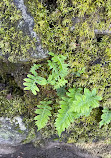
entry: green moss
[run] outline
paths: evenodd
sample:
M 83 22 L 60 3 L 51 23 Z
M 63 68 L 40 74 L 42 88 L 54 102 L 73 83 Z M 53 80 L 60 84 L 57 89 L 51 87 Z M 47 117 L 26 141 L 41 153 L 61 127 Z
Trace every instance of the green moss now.
M 24 34 L 22 30 L 18 27 L 19 22 L 23 20 L 22 19 L 21 12 L 18 10 L 17 9 L 12 0 L 9 3 L 9 0 L 2 0 L 4 1 L 0 2 L 0 35 L 1 33 L 0 40 L 0 48 L 2 51 L 2 55 L 10 61 L 12 62 L 16 62 L 22 59 L 29 58 L 29 50 L 33 50 L 35 48 L 34 39 L 31 39 L 28 35 Z
M 86 87 L 91 89 L 95 87 L 103 98 L 101 105 L 103 107 L 108 106 L 106 107 L 111 108 L 110 100 L 111 92 L 111 62 L 111 35 L 100 35 L 101 39 L 102 40 L 98 41 L 99 37 L 95 34 L 94 29 L 103 30 L 107 30 L 111 22 L 111 9 L 110 0 L 95 1 L 91 0 L 82 1 L 80 0 L 68 0 L 60 1 L 62 0 L 57 0 L 57 4 L 51 8 L 46 5 L 38 0 L 26 0 L 28 8 L 31 14 L 34 18 L 35 23 L 34 30 L 38 33 L 41 38 L 43 47 L 55 53 L 62 53 L 68 57 L 68 61 L 71 66 L 71 74 L 68 76 L 69 80 L 68 87 L 72 87 L 72 85 L 76 85 L 76 87 Z M 19 58 L 19 54 L 23 57 L 30 55 L 28 54 L 26 55 L 27 50 L 34 46 L 33 41 L 31 44 L 28 36 L 23 37 L 23 33 L 19 29 L 17 30 L 15 29 L 21 18 L 20 12 L 18 12 L 13 3 L 9 3 L 8 0 L 4 0 L 0 4 L 1 15 L 0 17 L 3 21 L 3 24 L 0 23 L 0 31 L 2 36 L 0 37 L 1 43 L 0 47 L 1 47 L 4 55 L 8 53 L 11 55 L 9 60 L 14 61 L 16 57 Z M 103 127 L 99 129 L 99 124 L 101 113 L 98 109 L 95 109 L 92 115 L 87 118 L 82 118 L 78 120 L 73 124 L 69 130 L 72 131 L 68 136 L 68 142 L 75 142 L 83 140 L 86 141 L 92 140 L 98 138 L 109 137 L 110 133 L 110 124 Z M 58 99 L 54 92 L 53 97 L 51 94 L 52 91 L 49 92 L 49 87 L 40 87 L 42 92 L 38 94 L 37 98 L 32 97 L 30 92 L 24 95 L 24 101 L 28 112 L 26 122 L 30 124 L 33 129 L 35 123 L 33 122 L 35 106 L 38 102 L 46 97 L 52 97 L 52 99 Z M 42 130 L 41 129 L 41 133 L 45 139 L 50 136 L 57 132 L 53 128 L 53 118 L 47 127 Z M 78 71 L 85 67 L 86 68 L 84 73 L 81 74 L 80 77 L 73 74 Z M 48 76 L 47 65 L 40 73 L 46 77 Z M 13 103 L 8 100 L 6 105 L 12 106 Z M 77 24 L 72 17 L 79 17 Z M 15 99 L 15 100 L 21 104 L 22 101 Z M 75 29 L 73 30 L 71 29 L 74 24 Z M 15 114 L 18 110 L 15 108 Z M 55 108 L 57 111 L 57 107 L 55 107 Z
M 0 106 L 1 108 L 0 113 L 0 117 L 5 116 L 9 117 L 13 117 L 17 115 L 24 115 L 22 114 L 26 113 L 26 108 L 24 104 L 24 101 L 19 97 L 13 97 L 11 100 L 7 99 L 7 95 L 2 96 L 4 95 L 0 96 Z M 4 91 L 0 92 L 3 93 L 3 92 Z
M 35 24 L 34 30 L 40 35 L 42 41 L 42 45 L 48 49 L 49 51 L 53 51 L 55 53 L 61 53 L 67 56 L 71 66 L 72 66 L 72 72 L 77 71 L 82 68 L 86 66 L 86 71 L 79 77 L 72 75 L 69 82 L 69 86 L 73 86 L 71 85 L 74 84 L 78 87 L 86 87 L 91 88 L 95 87 L 99 90 L 99 94 L 103 96 L 103 100 L 104 105 L 108 105 L 109 99 L 104 99 L 109 97 L 109 90 L 111 71 L 111 66 L 110 62 L 111 58 L 111 44 L 110 46 L 111 40 L 110 35 L 101 35 L 102 41 L 98 42 L 97 36 L 94 31 L 94 29 L 103 30 L 108 30 L 111 20 L 111 9 L 109 6 L 111 0 L 105 1 L 97 1 L 93 2 L 88 0 L 84 2 L 71 0 L 71 1 L 66 0 L 64 1 L 57 0 L 55 6 L 49 9 L 48 4 L 44 2 L 42 3 L 37 0 L 30 0 L 26 3 L 29 9 L 29 10 L 34 18 Z M 75 20 L 71 18 L 73 17 L 80 18 Z M 71 26 L 73 26 L 76 28 L 72 31 Z M 77 20 L 77 23 L 74 21 Z
M 99 128 L 99 123 L 101 119 L 101 115 L 102 113 L 100 109 L 94 109 L 91 113 L 91 115 L 87 117 L 83 117 L 80 119 L 76 120 L 74 124 L 73 123 L 69 130 L 70 134 L 69 138 L 68 136 L 68 141 L 67 141 L 68 143 L 83 142 L 95 142 L 100 140 L 104 140 L 104 138 L 110 138 L 111 134 L 111 128 L 110 130 L 111 124 L 105 126 L 101 128 Z

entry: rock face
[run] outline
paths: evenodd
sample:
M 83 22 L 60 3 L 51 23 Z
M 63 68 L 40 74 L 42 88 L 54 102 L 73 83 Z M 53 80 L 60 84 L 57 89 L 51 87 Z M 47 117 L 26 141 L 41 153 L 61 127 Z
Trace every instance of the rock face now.
M 12 119 L 5 117 L 7 118 L 1 117 L 0 120 L 0 145 L 4 145 L 5 144 L 14 146 L 18 145 L 26 138 L 27 132 L 26 128 L 22 121 L 22 118 L 20 117 L 16 117 L 11 120 Z
M 34 24 L 34 20 L 32 16 L 31 15 L 27 13 L 27 9 L 25 5 L 24 6 L 24 1 L 22 0 L 14 0 L 14 3 L 16 6 L 21 12 L 22 13 L 23 21 L 22 20 L 19 24 L 19 28 L 20 26 L 21 28 L 25 33 L 30 35 L 31 37 L 36 39 L 36 51 L 31 53 L 31 57 L 36 58 L 43 58 L 47 57 L 48 52 L 47 50 L 43 50 L 40 40 L 39 36 L 37 35 L 35 31 L 33 31 Z
M 6 150 L 6 146 L 2 147 L 2 152 L 0 153 L 2 157 L 3 158 L 7 158 L 11 157 L 16 158 L 14 157 L 21 158 L 99 158 L 98 156 L 94 156 L 91 154 L 87 153 L 87 151 L 84 151 L 78 148 L 74 145 L 70 145 L 63 143 L 53 143 L 49 142 L 49 144 L 47 141 L 47 145 L 43 147 L 36 148 L 32 145 L 34 144 L 27 144 L 19 146 L 15 149 L 15 148 L 10 148 L 9 146 Z M 3 153 L 3 151 L 6 151 L 6 154 Z M 10 150 L 10 154 L 9 152 Z M 14 151 L 15 150 L 15 153 Z M 12 153 L 14 154 L 11 154 Z
M 41 41 L 39 37 L 33 29 L 34 25 L 34 20 L 32 16 L 27 12 L 27 9 L 24 3 L 24 0 L 11 0 L 10 2 L 6 1 L 0 2 L 2 6 L 2 2 L 5 10 L 5 15 L 3 10 L 0 11 L 0 13 L 2 16 L 0 18 L 0 24 L 1 32 L 0 34 L 2 35 L 0 38 L 1 41 L 0 46 L 0 55 L 2 59 L 5 59 L 15 63 L 19 62 L 26 62 L 35 59 L 42 59 L 46 58 L 48 54 L 48 50 L 42 48 Z M 9 12 L 9 16 L 7 18 L 7 13 L 6 15 L 7 10 Z M 20 19 L 18 20 L 17 21 L 17 17 L 20 16 Z M 8 5 L 6 9 L 5 7 L 5 2 L 7 6 Z M 10 19 L 15 19 L 11 21 Z M 13 14 L 11 13 L 14 12 Z

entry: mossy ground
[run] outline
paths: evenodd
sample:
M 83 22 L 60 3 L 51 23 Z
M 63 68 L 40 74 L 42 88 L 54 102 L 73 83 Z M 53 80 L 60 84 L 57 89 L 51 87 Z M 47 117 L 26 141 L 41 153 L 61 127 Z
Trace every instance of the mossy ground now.
M 29 0 L 27 4 L 28 10 L 34 18 L 35 24 L 35 30 L 40 36 L 42 41 L 42 45 L 49 50 L 59 54 L 60 53 L 67 56 L 67 61 L 71 67 L 71 72 L 68 78 L 69 80 L 68 87 L 72 87 L 73 84 L 77 87 L 97 88 L 98 92 L 103 98 L 100 104 L 100 108 L 93 110 L 91 114 L 88 118 L 81 118 L 75 121 L 71 126 L 68 131 L 62 133 L 62 137 L 59 139 L 53 124 L 55 116 L 53 116 L 46 127 L 40 131 L 42 139 L 51 138 L 62 141 L 63 140 L 69 143 L 98 141 L 105 138 L 109 138 L 111 133 L 110 128 L 111 124 L 105 126 L 99 129 L 99 125 L 101 114 L 102 114 L 101 110 L 103 107 L 107 107 L 111 109 L 111 61 L 111 35 L 100 35 L 97 37 L 94 32 L 95 27 L 100 30 L 108 28 L 111 21 L 111 10 L 110 5 L 110 0 L 106 1 L 96 1 L 94 6 L 92 1 L 86 1 L 80 5 L 79 1 L 63 1 L 57 0 L 56 3 L 47 5 L 45 0 L 42 4 L 37 0 Z M 15 73 L 17 69 L 9 62 L 7 67 L 5 62 L 2 66 L 0 75 L 4 84 L 8 82 L 8 86 L 4 87 L 6 88 L 0 92 L 1 107 L 0 116 L 12 116 L 21 115 L 25 116 L 25 121 L 28 125 L 31 130 L 32 134 L 29 134 L 29 137 L 34 137 L 35 132 L 37 129 L 35 126 L 33 118 L 34 118 L 35 114 L 34 112 L 37 104 L 42 100 L 50 98 L 53 100 L 57 97 L 56 92 L 49 87 L 40 87 L 40 93 L 35 97 L 29 92 L 23 92 L 22 88 L 23 78 L 25 78 L 30 66 L 24 66 L 20 66 L 19 73 Z M 6 11 L 5 14 L 1 14 L 5 27 L 8 27 L 8 29 L 0 29 L 1 33 L 2 31 L 1 44 L 2 50 L 4 55 L 9 54 L 8 60 L 14 62 L 15 56 L 20 54 L 27 57 L 27 51 L 34 41 L 31 43 L 29 43 L 29 37 L 25 36 L 24 38 L 19 29 L 17 33 L 15 30 L 15 27 L 20 19 L 21 18 L 20 11 L 19 14 L 16 8 L 7 0 L 7 4 L 2 7 L 2 3 L 0 3 L 0 7 L 3 13 L 3 7 Z M 48 76 L 47 66 L 43 66 L 42 71 L 39 72 L 46 77 Z M 14 89 L 10 100 L 7 99 L 7 96 L 11 87 Z M 80 21 L 75 24 L 71 17 L 79 17 Z M 85 71 L 78 76 L 77 73 L 81 71 L 85 66 Z M 53 110 L 57 111 L 58 107 L 55 103 Z M 18 42 L 15 44 L 14 42 L 17 35 Z M 8 81 L 6 74 L 10 74 L 10 78 Z M 72 31 L 71 28 L 74 24 L 75 30 Z M 98 19 L 98 12 L 100 21 L 101 22 L 97 23 Z M 10 21 L 10 25 L 6 22 Z M 12 78 L 12 73 L 15 74 Z M 9 11 L 13 9 L 13 12 Z M 11 17 L 11 22 L 9 19 Z M 21 43 L 22 37 L 23 39 Z

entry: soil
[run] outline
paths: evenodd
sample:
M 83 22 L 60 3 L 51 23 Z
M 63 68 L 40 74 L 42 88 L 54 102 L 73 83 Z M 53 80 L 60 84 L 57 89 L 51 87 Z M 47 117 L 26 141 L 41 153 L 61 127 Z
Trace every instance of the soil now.
M 49 145 L 48 143 L 45 147 L 39 148 L 41 147 L 36 148 L 32 145 L 34 144 L 27 144 L 18 146 L 14 148 L 13 146 L 13 152 L 15 153 L 8 154 L 7 153 L 1 154 L 0 152 L 0 157 L 3 158 L 99 158 L 101 157 L 97 157 L 90 154 L 85 151 L 78 148 L 74 145 L 62 143 L 50 143 Z M 8 151 L 8 148 L 7 149 Z M 15 152 L 14 151 L 15 149 Z

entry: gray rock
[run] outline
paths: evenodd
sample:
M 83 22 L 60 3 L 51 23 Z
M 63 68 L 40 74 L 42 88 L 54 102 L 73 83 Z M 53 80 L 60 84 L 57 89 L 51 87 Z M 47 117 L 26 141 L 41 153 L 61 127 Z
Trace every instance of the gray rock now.
M 0 142 L 1 146 L 3 144 L 11 145 L 15 146 L 13 145 L 18 145 L 26 138 L 27 134 L 28 131 L 27 131 L 25 126 L 22 121 L 22 118 L 18 116 L 19 117 L 14 117 L 12 120 L 9 118 L 0 117 Z
M 48 55 L 48 50 L 42 48 L 42 46 L 41 41 L 39 37 L 33 29 L 34 27 L 34 20 L 32 16 L 27 12 L 27 9 L 24 3 L 24 0 L 13 0 L 14 3 L 18 10 L 19 8 L 20 12 L 21 10 L 22 18 L 18 25 L 16 29 L 21 29 L 19 30 L 23 31 L 24 36 L 25 35 L 28 35 L 30 38 L 31 41 L 33 37 L 34 38 L 36 39 L 35 44 L 35 50 L 30 50 L 26 53 L 30 54 L 29 58 L 25 57 L 24 59 L 22 56 L 20 57 L 21 56 L 17 57 L 18 56 L 14 57 L 17 59 L 14 61 L 26 62 L 31 60 L 29 59 L 43 59 L 47 57 Z M 2 52 L 2 50 L 0 50 L 0 54 L 1 58 L 3 58 L 7 60 L 9 59 L 11 62 L 10 55 L 9 53 L 8 53 L 4 55 Z M 0 26 L 1 28 L 1 24 Z
M 16 151 L 15 147 L 14 147 L 10 145 L 4 144 L 0 144 L 0 156 L 1 158 L 3 154 L 7 154 L 5 155 L 10 154 L 11 154 L 15 152 Z
M 43 49 L 41 43 L 40 39 L 39 37 L 33 29 L 34 27 L 34 20 L 32 16 L 27 12 L 27 9 L 24 3 L 24 0 L 15 0 L 13 1 L 17 8 L 21 11 L 23 19 L 24 20 L 20 22 L 18 26 L 25 34 L 29 34 L 32 38 L 36 38 L 36 51 L 31 53 L 31 57 L 34 58 L 40 58 L 42 59 L 47 57 L 48 53 L 48 51 Z

